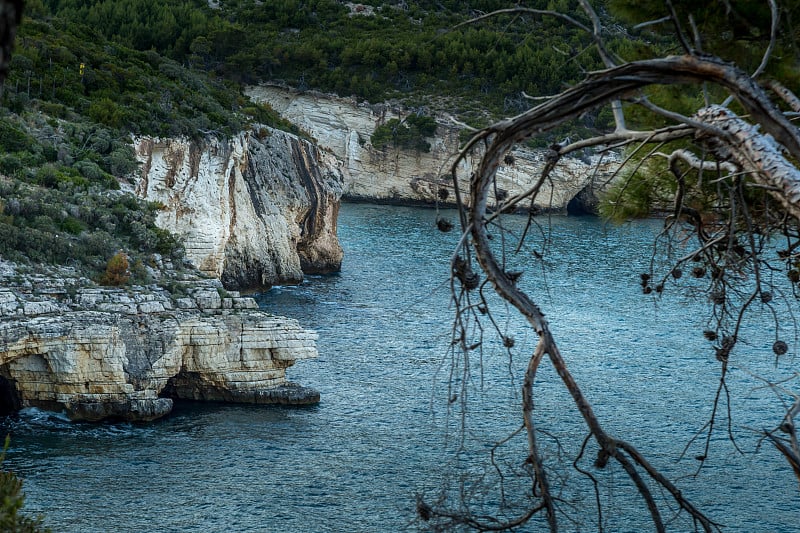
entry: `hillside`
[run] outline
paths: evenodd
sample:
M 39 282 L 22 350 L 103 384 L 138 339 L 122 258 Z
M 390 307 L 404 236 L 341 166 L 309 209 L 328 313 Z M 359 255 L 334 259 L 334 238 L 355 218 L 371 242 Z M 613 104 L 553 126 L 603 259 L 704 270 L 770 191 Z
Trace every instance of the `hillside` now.
M 556 69 L 558 52 L 545 47 L 533 54 L 534 40 L 526 34 L 495 31 L 510 21 L 497 20 L 496 26 L 441 33 L 443 29 L 474 15 L 454 3 L 444 11 L 423 3 L 412 5 L 346 5 L 326 0 L 314 2 L 224 2 L 216 9 L 203 2 L 126 0 L 113 2 L 29 1 L 8 78 L 2 90 L 0 138 L 0 255 L 11 260 L 65 264 L 77 267 L 100 280 L 110 258 L 123 249 L 131 261 L 134 282 L 148 282 L 147 257 L 155 253 L 183 262 L 181 243 L 153 223 L 160 207 L 117 191 L 136 168 L 130 135 L 191 138 L 230 137 L 253 121 L 301 133 L 266 106 L 254 104 L 242 94 L 242 83 L 268 79 L 373 99 L 398 98 L 421 111 L 456 105 L 466 116 L 485 121 L 484 102 L 498 113 L 521 107 L 503 95 L 523 90 L 536 94 L 557 89 L 565 74 L 580 75 L 577 62 L 567 72 Z M 563 30 L 551 24 L 552 37 L 563 44 Z M 491 9 L 501 4 L 477 3 L 473 9 Z M 448 94 L 448 99 L 434 98 L 432 94 Z
M 19 33 L 10 76 L 2 90 L 0 136 L 0 255 L 19 260 L 75 263 L 98 276 L 113 253 L 124 248 L 135 260 L 153 252 L 180 257 L 180 243 L 152 224 L 158 208 L 113 191 L 137 168 L 129 141 L 132 134 L 196 139 L 230 137 L 254 121 L 302 134 L 266 106 L 255 104 L 243 95 L 242 85 L 267 81 L 369 100 L 399 102 L 422 117 L 443 110 L 476 127 L 531 106 L 530 96 L 554 94 L 601 64 L 588 33 L 574 30 L 558 19 L 529 13 L 504 14 L 460 27 L 461 23 L 508 5 L 500 0 L 382 1 L 355 3 L 332 0 L 222 0 L 210 3 L 204 0 L 34 0 L 27 3 L 25 19 Z M 657 15 L 660 2 L 647 2 L 641 10 L 627 0 L 594 2 L 609 30 L 604 36 L 610 51 L 629 59 L 678 50 L 668 28 L 649 28 L 630 35 L 608 10 L 635 24 Z M 740 61 L 748 68 L 759 61 L 768 22 L 754 15 L 751 23 L 740 21 L 707 45 Z M 541 146 L 570 135 L 602 131 L 612 126 L 611 113 L 605 111 L 583 115 L 580 120 L 535 141 Z M 527 8 L 560 10 L 589 25 L 576 0 L 534 0 Z M 697 101 L 702 94 L 678 89 L 652 90 L 653 102 Z M 796 76 L 788 66 L 792 53 L 768 67 L 793 86 Z M 696 14 L 705 33 L 726 15 L 704 8 Z M 630 125 L 654 120 L 639 111 L 630 113 Z M 783 32 L 780 50 L 789 50 L 795 32 Z M 406 143 L 383 139 L 397 146 L 424 147 L 415 136 Z
M 116 251 L 123 249 L 130 258 L 134 283 L 150 281 L 143 260 L 154 253 L 173 258 L 181 266 L 182 247 L 176 238 L 153 224 L 159 205 L 143 202 L 119 190 L 137 166 L 131 142 L 131 134 L 198 139 L 209 136 L 229 137 L 253 121 L 300 133 L 295 127 L 281 120 L 268 108 L 251 103 L 233 82 L 216 80 L 205 73 L 192 71 L 154 51 L 140 52 L 108 40 L 101 35 L 55 17 L 38 17 L 35 5 L 20 28 L 10 74 L 3 88 L 0 127 L 0 255 L 11 260 L 75 265 L 97 280 Z
M 436 103 L 463 113 L 484 107 L 503 112 L 518 111 L 527 105 L 518 99 L 521 91 L 534 95 L 555 93 L 565 84 L 580 78 L 585 69 L 600 66 L 592 53 L 565 63 L 564 58 L 587 47 L 591 39 L 550 18 L 534 23 L 534 16 L 504 16 L 454 31 L 447 30 L 479 14 L 509 6 L 500 0 L 482 0 L 466 3 L 451 0 L 411 2 L 378 1 L 355 3 L 331 0 L 256 2 L 252 0 L 227 0 L 216 3 L 216 8 L 201 0 L 156 2 L 145 0 L 99 1 L 51 0 L 41 10 L 77 25 L 85 25 L 89 30 L 103 33 L 105 37 L 139 50 L 151 49 L 175 60 L 235 81 L 250 83 L 266 80 L 281 80 L 293 86 L 357 96 L 374 102 L 399 97 L 411 105 L 428 106 L 433 95 L 448 95 L 447 99 Z M 530 7 L 545 8 L 552 2 L 536 1 Z

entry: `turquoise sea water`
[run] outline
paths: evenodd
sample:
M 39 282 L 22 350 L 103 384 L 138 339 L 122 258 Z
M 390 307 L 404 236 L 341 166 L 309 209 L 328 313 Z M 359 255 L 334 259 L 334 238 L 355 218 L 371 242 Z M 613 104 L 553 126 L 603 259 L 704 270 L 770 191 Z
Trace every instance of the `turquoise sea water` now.
M 264 310 L 295 317 L 320 333 L 318 361 L 301 361 L 289 371 L 290 379 L 321 390 L 321 404 L 306 408 L 182 404 L 166 419 L 149 424 L 72 424 L 55 415 L 32 410 L 2 422 L 13 437 L 6 464 L 24 477 L 28 510 L 43 513 L 54 531 L 74 532 L 207 531 L 396 531 L 415 528 L 414 507 L 417 493 L 434 500 L 446 485 L 451 496 L 461 485 L 478 490 L 477 477 L 497 489 L 495 471 L 488 463 L 490 447 L 518 427 L 519 384 L 533 337 L 519 320 L 496 302 L 498 326 L 517 341 L 511 357 L 495 343 L 487 342 L 481 360 L 476 356 L 468 376 L 452 369 L 449 353 L 452 317 L 446 268 L 457 236 L 435 231 L 433 210 L 345 204 L 340 214 L 339 231 L 346 255 L 341 274 L 313 277 L 298 287 L 278 287 L 257 297 Z M 536 294 L 571 368 L 609 430 L 628 439 L 672 477 L 692 500 L 730 531 L 800 531 L 800 487 L 783 460 L 768 443 L 757 449 L 757 430 L 780 422 L 781 404 L 752 374 L 773 378 L 786 376 L 799 366 L 792 350 L 777 366 L 769 348 L 775 333 L 763 331 L 768 317 L 755 314 L 735 355 L 729 385 L 732 399 L 731 428 L 744 455 L 731 445 L 725 428 L 714 433 L 709 461 L 699 474 L 691 478 L 702 443 L 690 444 L 685 460 L 676 459 L 709 418 L 720 367 L 702 333 L 709 306 L 669 286 L 662 299 L 642 296 L 637 274 L 648 269 L 657 220 L 607 228 L 595 219 L 552 218 L 543 230 L 550 241 L 543 264 L 528 270 L 521 281 Z M 537 412 L 549 465 L 567 460 L 563 509 L 575 522 L 563 521 L 563 531 L 597 531 L 597 514 L 586 511 L 596 497 L 569 464 L 585 434 L 554 373 L 545 365 L 539 375 Z M 606 531 L 647 531 L 643 510 L 621 471 L 612 469 L 603 476 L 601 498 L 607 509 L 602 518 Z M 513 443 L 496 455 L 504 468 L 514 470 L 525 454 Z M 673 531 L 688 531 L 692 524 L 680 517 L 670 525 Z M 499 502 L 496 490 L 477 498 L 491 505 Z M 512 492 L 526 484 L 508 479 L 504 488 Z M 466 431 L 461 429 L 461 405 L 468 407 Z M 512 260 L 533 264 L 530 254 Z M 796 344 L 793 334 L 784 333 L 791 346 Z

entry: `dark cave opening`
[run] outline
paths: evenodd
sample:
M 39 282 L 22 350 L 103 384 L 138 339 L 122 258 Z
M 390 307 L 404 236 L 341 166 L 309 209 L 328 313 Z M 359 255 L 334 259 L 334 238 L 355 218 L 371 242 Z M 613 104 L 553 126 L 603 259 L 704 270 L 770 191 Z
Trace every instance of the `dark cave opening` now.
M 18 412 L 21 408 L 21 403 L 15 380 L 8 378 L 1 374 L 0 375 L 0 416 L 7 416 Z

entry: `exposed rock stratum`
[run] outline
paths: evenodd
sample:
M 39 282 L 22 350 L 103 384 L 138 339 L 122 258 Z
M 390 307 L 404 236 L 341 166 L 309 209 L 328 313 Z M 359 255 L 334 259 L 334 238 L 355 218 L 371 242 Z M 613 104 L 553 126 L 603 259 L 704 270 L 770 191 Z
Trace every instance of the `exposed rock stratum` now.
M 373 105 L 353 99 L 307 91 L 301 92 L 271 85 L 249 87 L 246 92 L 254 100 L 267 103 L 283 116 L 310 133 L 322 148 L 329 151 L 339 159 L 344 180 L 343 195 L 348 199 L 373 202 L 449 205 L 453 200 L 450 166 L 459 150 L 460 136 L 463 128 L 445 116 L 438 116 L 436 134 L 427 140 L 431 146 L 430 152 L 372 146 L 371 137 L 377 127 L 393 119 L 403 120 L 409 114 L 409 110 L 386 104 Z M 538 209 L 565 212 L 570 201 L 587 188 L 600 187 L 618 167 L 618 161 L 614 154 L 599 155 L 587 152 L 578 157 L 563 157 L 544 184 L 534 203 Z M 517 195 L 531 188 L 538 178 L 549 157 L 548 149 L 532 149 L 520 146 L 507 156 L 497 173 L 498 195 Z M 462 192 L 468 190 L 468 180 L 478 162 L 476 158 L 467 158 L 459 171 Z
M 163 204 L 164 208 L 156 220 L 158 225 L 184 238 L 187 258 L 203 272 L 221 280 L 225 287 L 232 289 L 261 289 L 277 284 L 300 283 L 304 273 L 323 273 L 340 270 L 343 253 L 336 234 L 336 225 L 343 178 L 336 158 L 318 149 L 314 144 L 289 133 L 263 126 L 256 126 L 228 140 L 215 139 L 199 142 L 182 139 L 136 138 L 134 144 L 142 171 L 135 184 L 135 193 L 143 198 Z
M 217 280 L 189 279 L 183 282 L 185 296 L 176 298 L 158 287 L 111 288 L 98 286 L 63 269 L 52 275 L 18 274 L 16 265 L 0 261 L 0 405 L 6 412 L 29 406 L 64 412 L 73 420 L 95 421 L 104 419 L 151 420 L 169 413 L 175 399 L 203 400 L 261 404 L 266 403 L 306 404 L 319 402 L 319 392 L 286 381 L 286 371 L 296 360 L 316 357 L 316 333 L 300 327 L 295 320 L 271 315 L 258 309 L 254 299 L 225 291 Z

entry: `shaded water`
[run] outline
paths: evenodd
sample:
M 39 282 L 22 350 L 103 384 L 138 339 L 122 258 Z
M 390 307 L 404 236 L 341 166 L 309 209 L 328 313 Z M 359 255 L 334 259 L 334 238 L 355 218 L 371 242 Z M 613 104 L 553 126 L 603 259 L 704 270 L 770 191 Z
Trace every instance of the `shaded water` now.
M 311 278 L 301 286 L 276 288 L 258 297 L 261 306 L 270 312 L 292 316 L 320 333 L 318 361 L 302 361 L 289 371 L 291 379 L 321 390 L 322 403 L 310 408 L 261 407 L 183 404 L 169 418 L 146 425 L 69 423 L 56 416 L 32 410 L 3 423 L 13 437 L 6 463 L 24 478 L 28 509 L 44 513 L 53 531 L 398 531 L 413 524 L 415 493 L 435 497 L 446 480 L 458 484 L 453 472 L 480 474 L 493 471 L 484 467 L 489 445 L 517 427 L 518 388 L 532 337 L 513 315 L 498 314 L 499 326 L 518 341 L 512 359 L 498 346 L 486 343 L 482 371 L 473 365 L 469 377 L 456 371 L 452 381 L 467 379 L 469 422 L 462 451 L 454 452 L 462 439 L 458 417 L 462 398 L 460 386 L 448 391 L 451 374 L 448 352 L 451 316 L 445 272 L 457 236 L 434 231 L 432 210 L 345 204 L 340 214 L 340 238 L 347 253 L 341 274 Z M 660 467 L 676 477 L 691 473 L 702 443 L 691 446 L 686 460 L 675 462 L 686 444 L 708 419 L 720 368 L 702 334 L 707 306 L 669 288 L 662 300 L 642 296 L 637 274 L 647 269 L 656 222 L 643 222 L 619 228 L 605 228 L 595 219 L 552 218 L 546 266 L 529 271 L 521 280 L 537 292 L 571 367 L 607 428 L 633 442 Z M 760 332 L 767 317 L 755 316 L 729 380 L 733 401 L 733 428 L 746 455 L 737 454 L 722 431 L 713 436 L 711 460 L 696 479 L 682 479 L 680 487 L 730 531 L 800 531 L 800 490 L 786 465 L 768 444 L 755 454 L 755 433 L 744 428 L 772 427 L 780 421 L 780 405 L 771 391 L 760 389 L 745 369 L 768 377 L 783 376 L 798 365 L 792 354 L 775 370 L 769 347 L 774 337 Z M 544 366 L 538 381 L 540 424 L 573 453 L 585 435 L 554 373 Z M 610 511 L 603 516 L 607 531 L 640 531 L 647 523 L 619 470 L 606 477 L 601 496 Z M 594 515 L 568 509 L 583 525 L 564 524 L 564 530 L 597 531 Z M 580 482 L 562 496 L 591 503 L 595 496 Z M 512 448 L 507 457 L 510 467 L 521 461 L 520 448 Z M 545 438 L 549 461 L 557 460 L 558 448 Z M 459 399 L 448 410 L 448 398 L 458 391 Z M 678 521 L 674 530 L 686 531 L 690 523 Z

